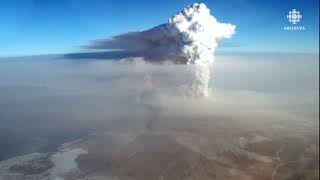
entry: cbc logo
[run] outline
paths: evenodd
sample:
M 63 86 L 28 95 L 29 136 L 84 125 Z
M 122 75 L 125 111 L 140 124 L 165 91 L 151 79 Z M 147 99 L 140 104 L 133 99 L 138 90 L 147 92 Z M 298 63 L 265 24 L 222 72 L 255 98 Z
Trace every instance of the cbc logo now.
M 287 18 L 289 21 L 290 22 L 293 24 L 297 24 L 302 18 L 302 16 L 298 10 L 294 9 L 293 9 L 287 14 Z

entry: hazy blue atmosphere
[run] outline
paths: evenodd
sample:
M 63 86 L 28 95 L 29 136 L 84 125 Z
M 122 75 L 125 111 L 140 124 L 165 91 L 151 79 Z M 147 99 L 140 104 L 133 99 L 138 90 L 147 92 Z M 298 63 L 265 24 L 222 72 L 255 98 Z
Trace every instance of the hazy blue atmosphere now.
M 319 180 L 319 0 L 284 0 L 280 1 L 246 0 L 211 0 L 200 4 L 187 0 L 140 1 L 76 0 L 0 0 L 0 180 L 161 180 L 290 180 Z M 295 26 L 304 30 L 287 30 L 284 28 Z
M 1 25 L 0 38 L 1 42 L 0 47 L 0 56 L 8 56 L 25 55 L 67 53 L 74 51 L 82 51 L 81 45 L 87 45 L 89 41 L 108 37 L 130 31 L 144 30 L 163 23 L 167 22 L 169 17 L 173 15 L 178 10 L 194 1 L 184 0 L 171 1 L 165 0 L 160 3 L 156 1 L 130 1 L 122 0 L 118 1 L 102 0 L 92 0 L 89 2 L 85 0 L 2 0 L 0 3 L 0 19 Z M 204 1 L 211 9 L 213 15 L 223 22 L 231 22 L 237 25 L 237 34 L 222 46 L 217 52 L 289 52 L 318 53 L 319 45 L 319 1 L 315 0 L 283 0 L 279 1 L 275 0 L 266 1 L 260 0 L 232 0 L 227 2 L 215 0 L 210 1 Z M 283 31 L 284 26 L 290 25 L 286 17 L 287 13 L 294 8 L 298 9 L 302 13 L 303 17 L 298 25 L 307 27 L 305 31 Z

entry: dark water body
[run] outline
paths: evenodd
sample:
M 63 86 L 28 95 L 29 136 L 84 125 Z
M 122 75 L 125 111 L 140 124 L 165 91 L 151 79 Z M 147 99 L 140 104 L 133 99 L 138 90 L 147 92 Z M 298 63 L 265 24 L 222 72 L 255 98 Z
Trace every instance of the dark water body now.
M 75 132 L 70 131 L 54 132 L 43 132 L 35 130 L 32 132 L 22 132 L 18 131 L 14 132 L 1 132 L 0 135 L 1 148 L 0 151 L 1 156 L 0 157 L 0 161 L 5 160 L 11 157 L 37 152 L 54 152 L 58 150 L 56 149 L 64 143 L 78 139 L 88 134 L 89 131 L 81 130 L 80 132 L 74 131 Z M 44 126 L 40 128 L 45 129 Z M 32 129 L 34 128 L 29 128 Z

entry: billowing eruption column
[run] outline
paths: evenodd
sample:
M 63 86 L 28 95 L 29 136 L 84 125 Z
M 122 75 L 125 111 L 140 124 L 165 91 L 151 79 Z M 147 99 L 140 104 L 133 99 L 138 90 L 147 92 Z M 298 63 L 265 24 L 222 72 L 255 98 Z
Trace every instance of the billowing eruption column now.
M 235 32 L 235 26 L 230 24 L 220 23 L 210 14 L 210 9 L 207 8 L 205 4 L 200 4 L 196 3 L 185 8 L 179 13 L 172 17 L 167 25 L 170 33 L 176 40 L 179 50 L 180 55 L 186 58 L 186 64 L 209 64 L 213 63 L 213 54 L 217 46 L 217 40 L 224 38 L 230 38 Z
M 235 32 L 235 26 L 228 24 L 220 23 L 210 14 L 210 10 L 207 8 L 205 4 L 198 4 L 196 3 L 185 8 L 179 13 L 174 16 L 169 20 L 168 27 L 172 35 L 177 38 L 177 42 L 180 44 L 179 51 L 182 56 L 186 58 L 186 64 L 195 64 L 194 80 L 191 82 L 187 92 L 189 96 L 198 97 L 208 96 L 208 85 L 210 78 L 210 66 L 213 62 L 214 58 L 213 54 L 217 46 L 217 40 L 224 38 L 230 38 Z
M 203 4 L 193 3 L 174 16 L 170 18 L 168 23 L 160 25 L 148 30 L 136 32 L 132 32 L 119 35 L 109 39 L 96 41 L 90 48 L 99 49 L 113 49 L 119 50 L 128 56 L 139 56 L 144 57 L 145 60 L 154 62 L 165 61 L 171 61 L 175 63 L 192 65 L 195 67 L 194 80 L 191 82 L 187 91 L 188 96 L 201 97 L 208 96 L 208 85 L 210 77 L 210 66 L 213 62 L 215 49 L 216 49 L 218 40 L 225 38 L 230 38 L 235 32 L 235 26 L 230 24 L 222 23 L 218 22 L 215 17 L 210 14 L 210 10 Z

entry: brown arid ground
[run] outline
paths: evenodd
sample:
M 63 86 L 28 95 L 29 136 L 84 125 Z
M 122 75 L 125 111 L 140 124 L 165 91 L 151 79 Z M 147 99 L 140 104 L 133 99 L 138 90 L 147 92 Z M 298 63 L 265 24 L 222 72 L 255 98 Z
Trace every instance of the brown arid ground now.
M 101 128 L 85 138 L 62 145 L 61 151 L 83 148 L 86 152 L 78 155 L 75 159 L 78 168 L 61 174 L 60 178 L 67 180 L 81 179 L 85 180 L 89 179 L 96 180 L 100 179 L 113 180 L 315 180 L 319 179 L 319 150 L 318 135 L 310 133 L 302 135 L 285 130 L 266 130 L 254 128 L 257 124 L 245 123 L 235 126 L 233 121 L 227 121 L 223 123 L 216 121 L 199 120 L 196 124 L 192 121 L 186 121 L 182 123 L 164 120 L 160 121 L 153 121 L 152 128 L 133 128 L 124 124 L 114 124 L 114 128 Z M 22 160 L 18 163 L 0 163 L 0 180 L 15 179 L 53 179 L 54 164 L 50 161 L 51 154 L 42 154 L 30 159 Z M 144 124 L 151 124 L 137 121 L 135 126 L 140 127 Z
M 202 145 L 204 149 L 201 150 L 202 147 L 193 147 L 197 144 L 201 145 L 201 141 L 189 146 L 187 141 L 180 143 L 178 139 L 190 137 L 176 137 L 174 135 L 151 133 L 146 133 L 137 136 L 134 140 L 123 146 L 113 158 L 109 158 L 103 159 L 103 153 L 101 158 L 95 157 L 98 153 L 87 154 L 79 156 L 78 161 L 80 169 L 84 172 L 89 172 L 87 166 L 93 166 L 98 163 L 96 170 L 100 168 L 99 172 L 90 171 L 90 173 L 101 176 L 102 175 L 114 177 L 125 180 L 177 180 L 184 179 L 189 180 L 202 179 L 200 180 L 219 179 L 233 180 L 240 179 L 282 180 L 299 179 L 319 179 L 318 169 L 319 165 L 318 161 L 319 157 L 317 145 L 313 144 L 308 146 L 308 143 L 304 144 L 301 139 L 287 138 L 289 139 L 274 140 L 259 136 L 249 136 L 240 138 L 243 144 L 239 144 L 239 147 L 233 148 L 219 152 L 214 155 L 206 150 L 206 145 Z M 222 141 L 221 146 L 226 142 Z

